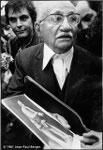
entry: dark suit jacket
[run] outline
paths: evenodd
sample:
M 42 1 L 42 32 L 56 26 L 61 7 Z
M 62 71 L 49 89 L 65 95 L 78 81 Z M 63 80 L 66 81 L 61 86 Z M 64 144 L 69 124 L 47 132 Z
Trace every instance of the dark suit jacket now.
M 102 125 L 101 121 L 102 117 L 102 106 L 101 102 L 102 94 L 101 86 L 102 68 L 101 60 L 95 56 L 91 55 L 90 53 L 83 49 L 77 46 L 74 46 L 74 54 L 71 66 L 70 72 L 67 77 L 64 86 L 62 90 L 60 90 L 59 86 L 52 68 L 51 61 L 44 70 L 42 70 L 43 52 L 43 44 L 38 44 L 40 45 L 30 47 L 19 53 L 18 54 L 16 58 L 16 69 L 11 81 L 7 90 L 7 96 L 13 95 L 20 94 L 24 93 L 23 88 L 24 90 L 24 78 L 27 74 L 56 96 L 62 101 L 75 110 L 81 117 L 88 128 L 100 131 L 102 130 Z
M 47 67 L 43 70 L 42 71 L 43 51 L 43 44 L 39 44 L 38 46 L 33 46 L 26 49 L 22 52 L 17 55 L 16 60 L 16 70 L 9 86 L 7 90 L 7 95 L 15 94 L 19 94 L 23 93 L 24 79 L 24 78 L 27 74 L 39 83 L 45 88 L 51 92 L 59 98 L 68 105 L 78 112 L 88 127 L 91 128 L 90 121 L 91 123 L 91 111 L 92 113 L 92 117 L 94 113 L 98 114 L 94 105 L 96 101 L 100 102 L 101 98 L 101 92 L 100 88 L 102 73 L 102 68 L 101 61 L 98 57 L 93 56 L 88 52 L 81 48 L 76 46 L 74 46 L 74 54 L 73 58 L 70 72 L 66 79 L 66 81 L 62 90 L 62 92 L 60 89 L 55 76 L 53 70 L 51 63 L 49 63 Z

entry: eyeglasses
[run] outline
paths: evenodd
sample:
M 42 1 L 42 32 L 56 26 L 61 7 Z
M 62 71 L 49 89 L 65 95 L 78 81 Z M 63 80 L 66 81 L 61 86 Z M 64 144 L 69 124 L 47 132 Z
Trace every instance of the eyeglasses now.
M 76 13 L 72 13 L 74 14 L 65 15 L 59 14 L 51 14 L 47 16 L 47 17 L 40 21 L 40 23 L 46 20 L 50 23 L 54 25 L 62 24 L 64 20 L 65 16 L 67 19 L 69 24 L 73 26 L 77 26 L 80 22 L 80 15 Z

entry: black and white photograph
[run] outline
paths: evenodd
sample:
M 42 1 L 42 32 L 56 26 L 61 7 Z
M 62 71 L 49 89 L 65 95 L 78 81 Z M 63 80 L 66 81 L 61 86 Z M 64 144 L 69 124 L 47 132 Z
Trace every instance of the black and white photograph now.
M 2 102 L 5 107 L 19 119 L 32 133 L 36 134 L 37 137 L 40 138 L 41 141 L 50 148 L 49 146 L 49 142 L 50 140 L 55 141 L 62 146 L 69 146 L 69 148 L 74 148 L 75 145 L 74 144 L 73 146 L 74 142 L 78 143 L 78 148 L 80 148 L 80 141 L 77 139 L 82 138 L 78 135 L 76 135 L 69 130 L 68 130 L 62 126 L 61 122 L 60 122 L 54 117 L 49 113 L 46 111 L 40 106 L 25 95 L 18 95 L 20 96 L 15 96 L 11 98 L 3 99 L 3 102 Z M 23 148 L 22 145 L 21 148 Z
M 28 0 L 16 0 L 2 1 L 0 2 L 1 6 L 1 146 L 1 150 L 6 150 L 13 149 L 11 150 L 26 149 L 40 150 L 51 149 L 85 149 L 102 150 L 102 132 L 103 128 L 102 105 L 102 89 L 103 85 L 102 80 L 102 20 L 103 0 L 57 0 L 52 1 Z

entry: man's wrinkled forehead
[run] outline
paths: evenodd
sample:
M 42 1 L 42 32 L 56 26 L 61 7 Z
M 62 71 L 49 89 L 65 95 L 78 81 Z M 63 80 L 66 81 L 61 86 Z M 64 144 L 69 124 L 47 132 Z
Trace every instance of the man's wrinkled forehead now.
M 52 3 L 47 7 L 49 8 L 47 8 L 49 12 L 53 11 L 55 9 L 60 9 L 66 7 L 64 8 L 68 8 L 68 10 L 71 9 L 75 10 L 75 8 L 73 4 L 69 1 L 63 1 L 65 2 L 61 1 L 57 1 Z M 45 10 L 46 12 L 46 9 Z
M 75 13 L 75 11 L 74 7 L 70 7 L 66 5 L 62 6 L 64 5 L 60 6 L 58 6 L 54 8 L 49 12 L 47 13 L 51 14 L 60 13 L 65 13 L 69 14 L 71 12 Z
M 55 13 L 57 11 L 63 11 L 61 10 L 65 8 L 66 12 L 68 10 L 69 13 L 71 11 L 75 13 L 76 11 L 75 6 L 69 1 L 46 1 L 40 5 L 39 10 L 43 10 L 41 11 L 39 11 L 39 19 L 43 19 L 42 18 L 47 16 L 52 13 Z

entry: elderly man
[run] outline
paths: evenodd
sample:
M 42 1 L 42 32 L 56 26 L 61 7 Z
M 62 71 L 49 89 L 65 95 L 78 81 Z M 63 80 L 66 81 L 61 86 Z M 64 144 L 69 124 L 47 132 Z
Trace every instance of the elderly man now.
M 90 53 L 74 44 L 76 36 L 77 26 L 79 24 L 80 20 L 79 14 L 77 14 L 76 10 L 73 4 L 69 1 L 42 1 L 39 5 L 35 5 L 37 8 L 37 28 L 39 35 L 44 39 L 44 43 L 33 47 L 29 47 L 17 55 L 16 60 L 16 69 L 11 81 L 7 90 L 7 96 L 20 94 L 24 93 L 23 88 L 24 90 L 24 77 L 27 75 L 31 76 L 31 77 L 48 90 L 60 99 L 69 106 L 73 108 L 80 115 L 87 127 L 96 131 L 87 132 L 89 133 L 84 133 L 81 141 L 83 148 L 95 148 L 95 145 L 101 146 L 100 143 L 100 139 L 102 127 L 101 120 L 102 116 L 101 109 L 101 60 L 95 56 L 92 56 Z M 55 148 L 52 143 L 51 148 Z

